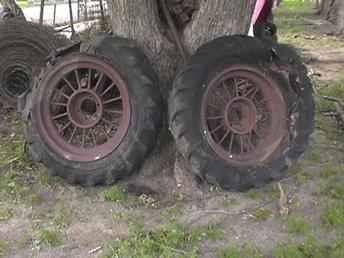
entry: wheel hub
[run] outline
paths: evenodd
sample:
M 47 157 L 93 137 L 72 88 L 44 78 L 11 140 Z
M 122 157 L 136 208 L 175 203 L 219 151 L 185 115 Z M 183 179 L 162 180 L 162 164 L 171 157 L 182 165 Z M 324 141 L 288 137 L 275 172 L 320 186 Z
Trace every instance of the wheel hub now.
M 226 127 L 235 133 L 240 135 L 244 135 L 248 133 L 254 129 L 256 125 L 257 113 L 256 108 L 254 104 L 250 99 L 243 97 L 236 97 L 227 104 L 225 118 L 225 123 Z
M 28 68 L 19 64 L 17 64 L 7 68 L 4 72 L 3 79 L 3 85 L 5 93 L 7 94 L 9 98 L 13 98 L 14 99 L 16 98 L 23 93 L 30 87 L 31 77 L 31 73 Z
M 102 101 L 98 95 L 94 92 L 90 90 L 81 90 L 75 92 L 70 98 L 67 104 L 67 110 L 70 121 L 76 126 L 80 128 L 84 128 L 85 129 L 94 127 L 101 119 L 103 115 L 103 106 Z
M 37 128 L 42 138 L 49 147 L 58 154 L 68 160 L 85 162 L 97 160 L 103 158 L 111 153 L 119 146 L 126 135 L 130 125 L 131 110 L 127 85 L 112 65 L 96 57 L 81 54 L 78 56 L 66 57 L 42 78 L 41 94 L 33 110 L 33 119 L 37 119 Z
M 275 155 L 277 155 L 279 150 L 283 149 L 280 144 L 286 136 L 288 131 L 286 123 L 287 119 L 287 114 L 286 105 L 283 95 L 275 81 L 270 78 L 268 74 L 262 73 L 259 69 L 238 65 L 223 70 L 214 79 L 210 81 L 202 99 L 201 116 L 202 131 L 206 138 L 209 145 L 217 155 L 228 163 L 235 166 L 255 166 L 270 159 Z

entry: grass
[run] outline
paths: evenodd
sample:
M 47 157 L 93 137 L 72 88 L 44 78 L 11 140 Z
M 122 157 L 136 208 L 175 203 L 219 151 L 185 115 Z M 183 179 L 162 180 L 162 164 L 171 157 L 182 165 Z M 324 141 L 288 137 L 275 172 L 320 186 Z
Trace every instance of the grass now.
M 340 176 L 336 176 L 330 178 L 323 183 L 321 187 L 320 193 L 322 196 L 326 196 L 332 199 L 344 201 L 344 178 Z
M 329 228 L 339 229 L 337 228 L 340 227 L 344 228 L 344 202 L 342 201 L 331 201 L 321 215 L 322 222 Z
M 128 258 L 147 257 L 155 257 L 164 258 L 177 257 L 194 258 L 198 257 L 198 243 L 205 240 L 215 240 L 223 238 L 223 231 L 216 226 L 212 225 L 205 227 L 191 229 L 187 228 L 182 225 L 174 223 L 170 223 L 157 230 L 148 232 L 144 231 L 142 226 L 138 225 L 131 225 L 130 234 L 128 238 L 117 241 L 109 246 L 106 257 L 124 257 Z
M 329 244 L 325 244 L 319 241 L 312 237 L 308 237 L 303 244 L 285 243 L 278 245 L 273 251 L 273 258 L 326 258 L 324 257 L 331 258 L 344 258 L 344 238 L 342 238 Z
M 128 200 L 128 194 L 120 187 L 116 185 L 114 185 L 109 189 L 103 192 L 104 199 L 107 201 L 116 202 L 124 202 Z
M 66 228 L 71 224 L 73 216 L 73 214 L 72 210 L 67 208 L 63 206 L 62 207 L 58 209 L 58 211 L 53 220 L 54 224 L 55 225 L 59 228 Z
M 6 123 L 8 123 L 8 127 L 13 129 L 13 132 L 8 136 L 4 137 L 0 137 L 0 167 L 3 171 L 0 175 L 0 201 L 8 202 L 10 200 L 14 202 L 23 202 L 31 204 L 41 201 L 39 197 L 33 189 L 32 181 L 37 175 L 39 171 L 32 172 L 37 169 L 32 162 L 25 151 L 25 140 L 23 134 L 21 133 L 22 129 L 22 124 L 19 115 L 13 114 Z
M 138 202 L 148 208 L 158 208 L 159 206 L 159 204 L 158 200 L 157 200 L 151 196 L 145 194 L 141 194 L 138 198 Z
M 264 256 L 263 254 L 258 248 L 252 247 L 251 246 L 247 244 L 239 248 L 232 245 L 231 245 L 224 249 L 219 252 L 218 255 L 219 258 L 264 258 Z
M 287 220 L 287 229 L 288 233 L 293 234 L 301 235 L 305 235 L 309 233 L 311 230 L 310 224 L 307 222 L 306 218 L 299 216 L 290 216 Z
M 17 3 L 20 7 L 20 8 L 24 8 L 28 7 L 28 1 L 26 0 L 20 0 L 18 1 L 19 0 L 16 1 Z
M 299 1 L 286 1 L 288 0 L 282 2 L 281 8 L 276 9 L 275 14 L 277 18 L 275 21 L 280 33 L 279 34 L 279 39 L 281 42 L 294 45 L 299 48 L 311 48 L 316 49 L 320 48 L 325 49 L 344 47 L 343 41 L 334 36 L 327 36 L 317 33 L 318 27 L 316 24 L 309 23 L 307 19 L 315 17 L 312 7 L 312 3 L 307 0 L 303 2 Z M 320 18 L 319 16 L 314 18 Z
M 9 243 L 7 241 L 1 240 L 0 241 L 0 257 L 5 257 L 6 253 L 7 254 L 9 247 Z
M 31 185 L 26 182 L 26 175 L 27 177 L 26 171 L 21 171 L 15 168 L 11 167 L 8 171 L 3 173 L 0 177 L 0 201 L 4 201 L 9 202 L 9 200 L 16 203 L 20 202 L 27 203 L 30 205 L 40 202 L 40 198 L 34 190 L 33 190 Z
M 12 210 L 8 208 L 3 208 L 5 207 L 1 208 L 0 206 L 0 222 L 5 221 L 6 221 L 12 218 L 13 215 L 13 211 Z
M 256 221 L 264 221 L 271 217 L 272 213 L 272 211 L 268 209 L 262 208 L 258 208 L 253 212 L 252 216 L 253 215 Z
M 40 229 L 38 233 L 38 237 L 39 245 L 49 247 L 54 247 L 58 246 L 62 244 L 62 240 L 59 232 L 54 230 L 46 229 Z

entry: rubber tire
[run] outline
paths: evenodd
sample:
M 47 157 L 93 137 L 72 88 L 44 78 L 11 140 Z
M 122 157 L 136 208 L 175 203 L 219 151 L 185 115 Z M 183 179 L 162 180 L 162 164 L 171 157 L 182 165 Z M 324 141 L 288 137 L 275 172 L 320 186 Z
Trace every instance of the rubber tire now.
M 298 87 L 303 89 L 298 96 L 292 88 L 297 84 L 297 77 L 293 76 L 285 77 L 283 73 L 271 70 L 272 61 L 274 58 L 271 44 L 264 43 L 258 39 L 244 36 L 231 36 L 217 39 L 201 47 L 191 59 L 188 65 L 177 75 L 169 101 L 169 113 L 170 129 L 175 139 L 178 150 L 191 165 L 191 170 L 197 178 L 208 183 L 218 185 L 227 190 L 234 190 L 239 191 L 246 190 L 252 187 L 259 187 L 273 180 L 277 180 L 284 177 L 288 168 L 304 153 L 314 126 L 314 103 L 312 93 L 312 87 L 305 67 L 298 59 L 292 66 L 297 72 L 301 83 Z M 288 104 L 288 108 L 293 107 L 293 111 L 288 116 L 294 120 L 294 126 L 290 123 L 288 136 L 290 140 L 288 145 L 281 154 L 267 164 L 259 164 L 249 167 L 236 167 L 223 160 L 212 150 L 203 134 L 200 117 L 201 111 L 201 100 L 210 80 L 217 72 L 221 71 L 221 67 L 236 64 L 242 64 L 260 68 L 274 80 L 276 80 Z M 275 51 L 284 51 L 283 59 L 293 51 L 274 43 Z M 293 54 L 290 58 L 298 57 Z M 294 107 L 296 100 L 298 104 Z
M 25 67 L 25 72 L 28 78 L 27 86 L 30 87 L 32 81 L 35 76 L 45 64 L 47 56 L 54 50 L 70 43 L 68 39 L 62 36 L 57 36 L 52 28 L 29 22 L 22 19 L 12 18 L 0 21 L 0 90 L 0 101 L 4 104 L 10 107 L 16 107 L 17 99 L 9 95 L 4 88 L 4 73 L 7 69 L 9 67 L 19 64 Z
M 277 31 L 277 27 L 274 23 L 270 22 L 267 22 L 263 23 L 259 23 L 255 25 L 254 26 L 254 36 L 262 40 L 270 40 L 274 42 L 277 42 L 278 40 Z M 268 26 L 270 33 L 268 33 L 266 29 Z
M 132 113 L 131 117 L 129 130 L 119 146 L 110 154 L 101 160 L 91 162 L 79 162 L 69 161 L 61 157 L 55 153 L 47 146 L 38 133 L 36 125 L 36 119 L 30 111 L 36 100 L 40 92 L 47 85 L 44 85 L 44 74 L 47 74 L 52 68 L 47 68 L 42 74 L 40 79 L 41 83 L 36 85 L 26 101 L 29 114 L 26 121 L 25 133 L 31 155 L 36 161 L 41 162 L 49 168 L 50 175 L 59 176 L 65 179 L 72 184 L 79 184 L 84 186 L 109 185 L 122 178 L 129 176 L 138 169 L 155 145 L 158 133 L 162 123 L 162 101 L 159 90 L 157 77 L 154 72 L 151 65 L 146 57 L 132 41 L 125 39 L 105 35 L 101 35 L 89 44 L 83 46 L 82 48 L 87 50 L 87 54 L 91 54 L 104 59 L 105 62 L 109 62 L 121 75 L 126 82 L 128 86 L 129 95 Z M 57 60 L 58 63 L 63 60 Z

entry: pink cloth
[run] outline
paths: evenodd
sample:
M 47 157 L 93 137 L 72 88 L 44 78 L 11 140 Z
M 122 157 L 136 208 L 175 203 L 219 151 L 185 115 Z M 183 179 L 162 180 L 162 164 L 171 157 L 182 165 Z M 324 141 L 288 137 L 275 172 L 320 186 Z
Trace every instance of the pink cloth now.
M 256 23 L 265 5 L 267 0 L 257 0 L 256 4 L 252 18 L 251 23 L 252 25 Z

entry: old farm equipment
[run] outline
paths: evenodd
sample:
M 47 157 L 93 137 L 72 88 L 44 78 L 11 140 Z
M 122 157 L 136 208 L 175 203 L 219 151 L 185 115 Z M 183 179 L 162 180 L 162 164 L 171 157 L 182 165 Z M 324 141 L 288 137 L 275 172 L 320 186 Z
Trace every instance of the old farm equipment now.
M 28 90 L 35 75 L 39 72 L 41 67 L 45 65 L 46 58 L 50 52 L 59 47 L 67 45 L 69 41 L 65 38 L 61 36 L 57 36 L 53 29 L 45 26 L 25 21 L 25 19 L 16 17 L 9 9 L 3 9 L 0 13 L 0 98 L 0 102 L 7 107 L 16 107 L 18 96 Z
M 271 12 L 268 2 L 259 0 L 254 17 L 254 31 L 268 31 L 271 37 L 227 36 L 216 39 L 199 48 L 177 75 L 169 99 L 169 127 L 175 139 L 178 150 L 189 163 L 195 176 L 207 182 L 221 185 L 225 189 L 240 190 L 282 178 L 288 169 L 304 152 L 313 129 L 314 109 L 311 84 L 305 67 L 292 47 L 278 44 L 271 39 L 274 35 L 267 11 Z M 162 123 L 162 100 L 159 90 L 157 77 L 148 59 L 135 42 L 128 39 L 103 34 L 85 45 L 81 44 L 80 51 L 67 50 L 52 57 L 48 65 L 41 73 L 31 91 L 27 94 L 23 114 L 26 123 L 25 132 L 30 152 L 36 161 L 44 163 L 49 169 L 51 174 L 61 176 L 71 183 L 85 185 L 111 184 L 138 169 L 154 146 Z M 186 11 L 183 17 L 189 19 Z

